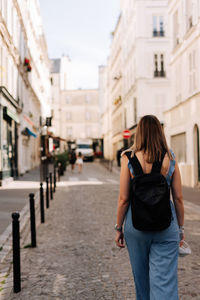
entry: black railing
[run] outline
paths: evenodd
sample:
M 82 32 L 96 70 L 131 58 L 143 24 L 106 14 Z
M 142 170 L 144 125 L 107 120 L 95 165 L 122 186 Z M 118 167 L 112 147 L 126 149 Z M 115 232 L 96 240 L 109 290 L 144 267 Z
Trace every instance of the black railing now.
M 158 30 L 153 30 L 153 37 L 164 37 L 165 35 L 165 34 L 164 30 L 156 31 Z

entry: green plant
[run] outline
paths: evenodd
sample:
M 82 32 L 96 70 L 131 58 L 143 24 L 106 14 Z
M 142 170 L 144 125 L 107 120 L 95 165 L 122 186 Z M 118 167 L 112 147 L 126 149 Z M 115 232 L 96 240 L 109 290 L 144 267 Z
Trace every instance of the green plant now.
M 24 246 L 25 250 L 27 248 L 31 248 L 32 247 L 31 244 L 28 244 Z
M 57 168 L 59 165 L 60 171 L 61 172 L 60 175 L 63 175 L 68 163 L 69 158 L 68 157 L 68 152 L 62 152 L 64 153 L 57 154 L 55 158 L 56 160 L 56 164 Z

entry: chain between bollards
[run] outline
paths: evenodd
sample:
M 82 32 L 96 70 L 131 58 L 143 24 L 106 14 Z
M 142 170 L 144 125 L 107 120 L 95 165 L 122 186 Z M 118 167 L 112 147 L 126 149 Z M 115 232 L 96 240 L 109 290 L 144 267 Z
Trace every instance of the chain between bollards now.
M 19 219 L 20 215 L 18 212 L 14 212 L 13 214 L 12 212 L 12 225 L 13 249 L 13 277 L 14 293 L 17 293 L 21 291 L 21 279 L 20 260 L 20 236 L 19 232 L 20 230 Z
M 49 175 L 50 179 L 50 197 L 52 201 L 53 199 L 53 187 L 52 183 L 53 185 L 52 178 L 52 174 L 51 171 Z
M 45 222 L 45 218 L 44 205 L 44 194 L 43 187 L 43 183 L 40 183 L 40 205 L 41 219 L 41 223 L 44 223 Z
M 46 208 L 49 208 L 49 179 L 47 175 L 46 180 Z
M 36 247 L 37 246 L 36 243 L 36 232 L 35 215 L 35 205 L 34 194 L 32 193 L 29 194 L 30 200 L 30 218 L 31 234 L 31 245 L 32 247 Z

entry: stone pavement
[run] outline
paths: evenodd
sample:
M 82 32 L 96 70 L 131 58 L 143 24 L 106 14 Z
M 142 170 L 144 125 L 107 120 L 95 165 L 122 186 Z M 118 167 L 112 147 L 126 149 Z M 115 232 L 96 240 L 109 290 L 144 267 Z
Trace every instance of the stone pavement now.
M 39 190 L 39 169 L 37 168 L 22 176 L 20 176 L 17 180 L 9 182 L 9 183 L 2 187 L 0 187 L 0 220 L 1 218 L 0 227 L 0 234 L 1 234 L 5 231 L 7 227 L 11 222 L 11 213 L 14 211 L 21 211 L 28 202 L 29 200 L 28 196 L 30 192 L 35 192 Z
M 50 208 L 46 213 L 46 223 L 39 226 L 37 230 L 37 241 L 38 247 L 34 249 L 24 249 L 21 244 L 22 291 L 17 294 L 13 294 L 9 287 L 13 286 L 11 275 L 7 279 L 2 275 L 1 282 L 5 281 L 0 297 L 1 300 L 49 300 L 53 299 L 70 300 L 104 300 L 135 300 L 134 285 L 126 248 L 121 250 L 116 247 L 114 241 L 115 234 L 113 228 L 115 224 L 119 176 L 109 172 L 97 163 L 84 164 L 83 174 L 66 172 L 58 186 L 54 199 L 50 204 Z M 186 238 L 192 248 L 192 255 L 180 259 L 179 264 L 180 300 L 200 300 L 200 265 L 199 254 L 200 232 L 200 207 L 186 201 Z
M 39 190 L 40 184 L 40 171 L 39 167 L 38 167 L 21 176 L 20 176 L 15 180 L 8 183 L 4 186 L 0 188 L 0 221 L 1 219 L 0 226 L 0 235 L 4 232 L 11 222 L 11 214 L 13 211 L 17 211 L 21 212 L 25 206 L 29 201 L 29 196 L 28 198 L 29 193 L 35 193 Z M 49 164 L 49 169 L 52 173 L 53 169 L 53 166 Z

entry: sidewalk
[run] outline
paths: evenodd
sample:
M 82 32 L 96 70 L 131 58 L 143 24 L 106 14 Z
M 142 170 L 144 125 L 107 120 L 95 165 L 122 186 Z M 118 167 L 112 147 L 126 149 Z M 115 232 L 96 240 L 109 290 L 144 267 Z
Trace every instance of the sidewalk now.
M 135 300 L 135 295 L 133 281 L 127 250 L 119 250 L 115 245 L 113 227 L 115 223 L 117 199 L 119 188 L 117 182 L 119 176 L 108 171 L 98 164 L 85 164 L 82 174 L 66 172 L 65 176 L 61 178 L 61 182 L 57 184 L 57 190 L 54 196 L 54 200 L 50 201 L 50 209 L 45 211 L 46 221 L 37 228 L 37 248 L 24 249 L 24 245 L 30 243 L 30 236 L 21 246 L 22 292 L 13 295 L 12 288 L 12 273 L 8 278 L 4 287 L 4 291 L 0 293 L 0 300 L 49 300 L 53 299 L 64 300 Z M 199 300 L 200 291 L 199 282 L 200 265 L 199 260 L 200 226 L 200 206 L 190 203 L 187 198 L 186 203 L 185 227 L 187 240 L 191 246 L 193 254 L 179 260 L 179 276 L 180 300 Z M 2 277 L 0 281 L 5 280 L 5 273 Z

